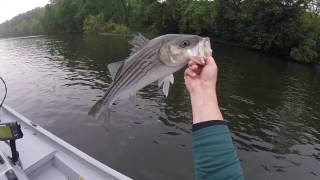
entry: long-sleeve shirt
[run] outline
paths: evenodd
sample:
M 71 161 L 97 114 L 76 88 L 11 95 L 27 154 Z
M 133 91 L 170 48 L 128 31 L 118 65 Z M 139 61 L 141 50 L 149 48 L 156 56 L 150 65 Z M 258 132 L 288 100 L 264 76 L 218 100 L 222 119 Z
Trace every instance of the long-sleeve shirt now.
M 229 129 L 225 121 L 208 121 L 193 125 L 193 133 L 192 137 L 193 145 L 193 153 L 195 164 L 195 172 L 196 180 L 244 180 L 242 169 L 232 141 Z

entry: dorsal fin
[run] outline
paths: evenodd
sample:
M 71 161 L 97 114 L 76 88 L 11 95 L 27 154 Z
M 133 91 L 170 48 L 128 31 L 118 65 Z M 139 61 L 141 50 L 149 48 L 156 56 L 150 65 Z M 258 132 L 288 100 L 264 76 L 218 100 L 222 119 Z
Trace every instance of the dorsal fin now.
M 112 63 L 107 66 L 112 79 L 113 80 L 115 80 L 117 75 L 117 74 L 123 65 L 124 63 L 123 61 L 120 61 Z
M 149 41 L 150 40 L 145 37 L 140 33 L 139 33 L 135 35 L 134 36 L 129 42 L 129 45 L 130 43 L 133 47 L 131 48 L 131 52 L 130 56 L 131 55 L 135 53 L 144 47 Z

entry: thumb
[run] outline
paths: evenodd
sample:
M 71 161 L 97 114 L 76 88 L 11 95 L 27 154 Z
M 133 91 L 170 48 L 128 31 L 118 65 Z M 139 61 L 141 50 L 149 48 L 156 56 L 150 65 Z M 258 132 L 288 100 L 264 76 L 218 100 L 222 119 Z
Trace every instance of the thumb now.
M 215 61 L 212 56 L 209 56 L 204 58 L 206 66 L 207 65 L 216 65 Z

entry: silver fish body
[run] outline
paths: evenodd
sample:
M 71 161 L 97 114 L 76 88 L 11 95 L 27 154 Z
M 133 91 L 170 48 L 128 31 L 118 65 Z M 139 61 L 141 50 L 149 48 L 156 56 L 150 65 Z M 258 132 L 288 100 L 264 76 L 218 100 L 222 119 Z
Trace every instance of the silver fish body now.
M 209 38 L 205 38 L 195 35 L 189 35 L 171 34 L 160 36 L 151 40 L 148 40 L 140 34 L 130 41 L 133 46 L 133 52 L 131 56 L 120 65 L 117 63 L 117 71 L 109 67 L 111 73 L 115 76 L 113 81 L 103 98 L 98 101 L 92 108 L 89 113 L 89 115 L 93 115 L 98 119 L 104 119 L 108 118 L 110 114 L 109 110 L 112 104 L 115 100 L 124 98 L 130 96 L 134 96 L 136 92 L 148 85 L 156 81 L 160 81 L 159 85 L 163 85 L 165 95 L 168 94 L 169 87 L 173 82 L 173 73 L 177 71 L 186 65 L 191 57 L 199 58 L 199 63 L 204 63 L 202 58 L 212 53 Z

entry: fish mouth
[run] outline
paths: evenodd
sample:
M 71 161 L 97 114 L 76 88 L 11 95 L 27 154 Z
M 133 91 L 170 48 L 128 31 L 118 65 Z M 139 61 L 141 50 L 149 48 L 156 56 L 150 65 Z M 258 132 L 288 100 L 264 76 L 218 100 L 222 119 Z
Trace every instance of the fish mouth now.
M 210 40 L 208 37 L 204 37 L 206 38 L 202 38 L 198 45 L 198 46 L 194 47 L 196 48 L 191 51 L 193 51 L 191 57 L 191 59 L 195 60 L 199 65 L 205 65 L 205 57 L 207 57 L 212 56 L 212 52 Z
M 205 57 L 212 56 L 212 52 L 210 40 L 208 37 L 204 37 L 206 38 L 203 38 L 202 43 L 203 41 L 203 51 L 204 51 L 203 53 Z

